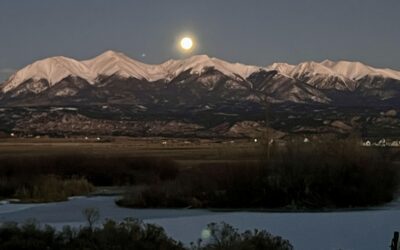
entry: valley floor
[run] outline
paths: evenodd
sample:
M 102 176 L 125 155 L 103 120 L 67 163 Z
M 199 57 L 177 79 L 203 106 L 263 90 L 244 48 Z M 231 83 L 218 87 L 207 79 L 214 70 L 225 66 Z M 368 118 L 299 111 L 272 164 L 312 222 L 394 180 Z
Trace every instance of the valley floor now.
M 262 148 L 262 142 L 255 143 L 253 139 L 243 139 L 235 140 L 227 139 L 223 140 L 217 139 L 214 140 L 210 139 L 149 138 L 108 137 L 109 142 L 99 137 L 94 137 L 86 139 L 81 137 L 67 139 L 51 138 L 15 138 L 0 139 L 0 157 L 7 156 L 17 155 L 21 157 L 26 156 L 47 156 L 65 154 L 80 154 L 108 156 L 150 157 L 164 157 L 185 163 L 216 161 L 251 160 L 257 160 Z

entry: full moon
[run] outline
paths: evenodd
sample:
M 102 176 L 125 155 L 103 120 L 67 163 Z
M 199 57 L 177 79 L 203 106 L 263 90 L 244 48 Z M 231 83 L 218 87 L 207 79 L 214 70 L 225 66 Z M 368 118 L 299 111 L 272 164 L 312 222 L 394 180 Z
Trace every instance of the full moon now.
M 181 40 L 180 44 L 182 48 L 182 49 L 186 50 L 190 50 L 193 46 L 193 40 L 189 37 L 185 37 Z

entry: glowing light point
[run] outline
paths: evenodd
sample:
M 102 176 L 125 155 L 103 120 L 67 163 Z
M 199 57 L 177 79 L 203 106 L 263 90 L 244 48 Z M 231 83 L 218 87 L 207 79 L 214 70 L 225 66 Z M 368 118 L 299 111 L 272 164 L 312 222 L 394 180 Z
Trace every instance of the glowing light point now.
M 202 230 L 201 234 L 201 238 L 204 240 L 206 240 L 210 238 L 211 234 L 210 230 L 209 229 L 206 229 Z
M 182 49 L 186 50 L 190 50 L 193 46 L 193 41 L 192 39 L 188 37 L 184 37 L 181 41 L 180 44 L 182 48 Z

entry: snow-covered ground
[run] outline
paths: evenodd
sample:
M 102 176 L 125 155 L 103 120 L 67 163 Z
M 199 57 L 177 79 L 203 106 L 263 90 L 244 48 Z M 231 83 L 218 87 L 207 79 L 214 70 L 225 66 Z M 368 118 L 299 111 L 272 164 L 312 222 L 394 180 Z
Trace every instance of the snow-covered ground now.
M 95 197 L 87 198 L 81 197 L 65 202 L 45 204 L 10 204 L 0 205 L 0 222 L 11 221 L 23 222 L 28 219 L 34 218 L 41 223 L 50 224 L 59 228 L 66 224 L 77 226 L 82 225 L 84 221 L 82 210 L 89 207 L 99 208 L 102 219 L 108 218 L 119 220 L 128 217 L 133 217 L 141 219 L 149 223 L 154 223 L 163 227 L 170 236 L 185 243 L 197 240 L 208 223 L 224 221 L 242 230 L 251 229 L 265 229 L 273 234 L 282 236 L 287 239 L 299 250 L 339 250 L 360 249 L 365 250 L 388 249 L 393 232 L 400 229 L 400 202 L 395 202 L 383 207 L 371 210 L 321 213 L 282 213 L 260 212 L 224 212 L 220 213 L 203 210 L 155 209 L 130 209 L 117 207 L 114 203 L 115 197 Z

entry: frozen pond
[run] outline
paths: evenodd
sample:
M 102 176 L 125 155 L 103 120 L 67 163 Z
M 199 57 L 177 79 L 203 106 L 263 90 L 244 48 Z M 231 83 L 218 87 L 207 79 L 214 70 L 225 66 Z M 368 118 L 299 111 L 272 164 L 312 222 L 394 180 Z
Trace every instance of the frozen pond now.
M 117 207 L 114 203 L 114 197 L 93 197 L 89 198 L 75 198 L 65 202 L 45 204 L 10 204 L 0 205 L 0 222 L 11 221 L 21 222 L 34 218 L 41 223 L 50 224 L 59 228 L 66 224 L 77 226 L 85 223 L 82 210 L 89 207 L 94 207 L 99 209 L 102 219 L 109 218 L 116 220 L 121 220 L 127 217 L 133 217 L 141 219 L 148 223 L 154 223 L 163 227 L 170 236 L 185 243 L 197 240 L 208 223 L 224 221 L 242 230 L 258 228 L 265 229 L 275 235 L 279 235 L 287 239 L 299 250 L 343 250 L 358 249 L 366 250 L 389 249 L 389 245 L 393 232 L 400 229 L 400 202 L 395 202 L 379 209 L 360 211 L 317 213 L 287 213 L 235 212 L 224 212 L 218 213 L 205 210 L 155 209 L 129 209 Z

